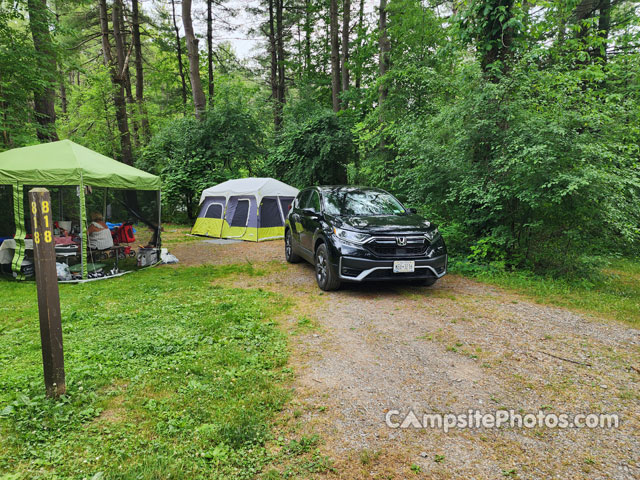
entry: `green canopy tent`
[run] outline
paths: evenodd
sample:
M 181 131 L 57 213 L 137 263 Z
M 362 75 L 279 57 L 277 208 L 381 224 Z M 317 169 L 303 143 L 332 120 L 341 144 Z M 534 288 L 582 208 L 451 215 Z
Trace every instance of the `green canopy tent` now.
M 25 251 L 25 237 L 24 186 L 76 186 L 78 191 L 81 232 L 81 247 L 82 279 L 87 277 L 87 246 L 86 219 L 85 186 L 124 190 L 156 191 L 158 208 L 157 229 L 159 235 L 160 225 L 160 198 L 161 182 L 160 178 L 117 161 L 68 140 L 55 142 L 14 149 L 0 153 L 0 185 L 11 185 L 13 189 L 13 200 L 16 246 L 11 269 L 19 274 Z M 159 236 L 156 246 L 160 247 Z

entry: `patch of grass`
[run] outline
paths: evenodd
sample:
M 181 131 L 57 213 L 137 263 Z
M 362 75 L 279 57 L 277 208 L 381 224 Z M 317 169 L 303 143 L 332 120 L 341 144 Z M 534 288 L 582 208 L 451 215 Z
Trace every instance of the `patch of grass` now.
M 292 330 L 292 334 L 296 335 L 299 334 L 309 333 L 313 331 L 319 330 L 318 324 L 307 316 L 300 316 Z
M 533 298 L 541 302 L 578 310 L 630 324 L 636 327 L 640 326 L 640 261 L 636 259 L 613 259 L 603 271 L 600 280 L 572 280 L 543 277 L 525 272 L 506 272 L 493 269 L 463 270 L 457 272 L 453 263 L 452 273 L 462 273 L 482 282 L 510 289 Z
M 381 452 L 376 450 L 377 451 L 372 451 L 368 449 L 364 448 L 360 453 L 359 458 L 360 456 L 360 461 L 363 466 L 366 466 L 377 460 L 380 456 Z
M 55 478 L 154 479 L 254 478 L 273 458 L 264 445 L 271 437 L 272 419 L 290 396 L 282 384 L 290 378 L 285 337 L 269 319 L 283 307 L 278 295 L 262 291 L 227 288 L 213 283 L 215 279 L 238 273 L 258 274 L 250 265 L 220 267 L 158 268 L 102 282 L 60 286 L 67 385 L 67 394 L 55 400 L 45 398 L 35 284 L 0 281 L 0 474 L 16 474 L 16 478 L 43 479 Z

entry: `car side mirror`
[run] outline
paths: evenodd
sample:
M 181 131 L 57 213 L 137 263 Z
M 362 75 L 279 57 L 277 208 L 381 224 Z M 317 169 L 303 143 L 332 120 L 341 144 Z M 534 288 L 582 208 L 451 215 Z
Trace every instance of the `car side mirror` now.
M 315 209 L 309 208 L 304 208 L 302 211 L 304 215 L 312 217 L 319 217 L 319 213 L 314 210 Z
M 409 207 L 408 212 L 412 214 L 417 214 L 417 209 L 415 208 L 410 208 Z

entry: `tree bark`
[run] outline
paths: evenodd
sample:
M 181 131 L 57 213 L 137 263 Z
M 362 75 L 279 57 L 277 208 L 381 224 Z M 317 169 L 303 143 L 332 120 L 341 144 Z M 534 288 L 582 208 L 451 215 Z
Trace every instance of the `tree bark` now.
M 276 31 L 275 24 L 274 3 L 278 0 L 268 0 L 269 18 L 269 39 L 270 61 L 270 73 L 271 95 L 274 107 L 274 126 L 276 131 L 280 129 L 282 121 L 282 113 L 281 104 L 279 100 L 278 65 L 278 60 L 276 40 Z
M 198 41 L 195 36 L 191 14 L 191 8 L 192 0 L 182 0 L 182 18 L 187 46 L 189 65 L 189 75 L 191 82 L 192 94 L 195 110 L 195 117 L 201 121 L 206 108 L 206 100 L 201 81 L 199 69 L 199 60 Z
M 358 33 L 358 44 L 357 42 L 358 55 L 361 55 L 361 51 L 363 43 L 362 34 L 363 36 L 364 18 L 364 0 L 360 0 L 358 26 L 359 24 Z M 355 85 L 356 89 L 359 89 L 361 85 L 362 73 L 362 66 L 363 65 L 359 64 L 356 70 L 355 75 Z
M 500 72 L 505 73 L 508 67 L 508 58 L 511 53 L 514 32 L 512 27 L 502 28 L 513 16 L 514 0 L 492 0 L 487 3 L 489 10 L 489 17 L 486 18 L 487 27 L 485 29 L 485 43 L 490 45 L 490 49 L 485 51 L 481 57 L 481 68 L 485 75 L 492 82 L 497 83 L 499 79 L 490 66 L 496 62 L 500 62 Z
M 305 59 L 305 72 L 308 73 L 311 67 L 311 47 L 312 25 L 312 21 L 311 0 L 305 0 L 305 17 L 304 21 L 305 43 L 304 51 Z
M 67 115 L 67 109 L 68 105 L 67 102 L 66 85 L 64 81 L 64 75 L 61 74 L 60 77 L 61 77 L 60 84 L 60 92 L 61 106 L 63 114 Z
M 211 107 L 214 102 L 214 89 L 213 48 L 212 9 L 213 0 L 207 0 L 207 30 L 208 70 L 208 94 L 209 96 L 208 103 Z
M 382 77 L 386 74 L 389 69 L 390 61 L 390 43 L 387 30 L 387 13 L 386 9 L 387 5 L 387 0 L 380 0 L 379 13 L 379 76 Z M 382 106 L 388 95 L 388 90 L 383 80 L 379 88 L 379 106 Z
M 115 106 L 117 124 L 120 136 L 121 156 L 121 161 L 129 165 L 133 165 L 133 158 L 124 92 L 124 83 L 122 74 L 113 60 L 109 38 L 108 14 L 106 0 L 99 0 L 99 9 L 101 33 L 102 47 L 104 62 L 105 66 L 109 69 L 111 78 L 113 85 L 113 98 Z
M 286 103 L 285 90 L 285 60 L 284 39 L 283 0 L 276 0 L 276 39 L 278 63 L 278 101 L 280 104 L 280 110 L 282 110 L 285 103 Z
M 182 48 L 181 44 L 179 28 L 177 24 L 175 9 L 175 0 L 171 0 L 172 8 L 172 15 L 173 23 L 176 39 L 176 46 L 178 62 L 179 70 L 179 75 L 181 79 L 181 88 L 183 107 L 183 113 L 186 113 L 187 94 L 186 81 L 184 71 L 182 56 Z
M 611 8 L 612 4 L 611 0 L 601 0 L 599 8 L 599 18 L 598 27 L 599 33 L 604 40 L 602 51 L 598 51 L 597 55 L 606 61 L 607 57 L 607 52 L 606 50 L 608 45 L 611 21 Z
M 330 27 L 331 69 L 332 95 L 332 104 L 334 112 L 338 112 L 341 108 L 340 103 L 340 97 L 341 85 L 339 43 L 338 10 L 337 0 L 330 0 Z
M 349 88 L 350 76 L 349 68 L 348 64 L 349 60 L 349 49 L 351 0 L 344 0 L 343 5 L 342 39 L 341 71 L 342 83 L 342 91 L 346 92 Z
M 144 102 L 144 79 L 143 64 L 141 40 L 140 29 L 139 0 L 132 0 L 132 33 L 135 56 L 136 86 L 136 101 L 142 129 L 142 134 L 145 144 L 149 143 L 151 136 L 150 128 L 148 116 Z
M 129 68 L 130 54 L 130 50 L 127 45 L 124 22 L 123 4 L 121 0 L 114 0 L 112 10 L 113 35 L 115 43 L 117 63 L 119 74 L 122 78 L 126 97 L 126 102 L 129 106 L 129 112 L 135 111 L 135 101 L 132 93 L 130 73 Z M 131 125 L 133 141 L 137 148 L 139 144 L 137 120 L 134 115 L 128 115 Z
M 56 119 L 55 106 L 55 88 L 57 77 L 56 59 L 52 39 L 50 33 L 46 0 L 28 0 L 27 4 L 29 15 L 29 22 L 36 54 L 38 69 L 43 81 L 42 86 L 34 90 L 34 109 L 38 125 L 36 131 L 38 139 L 42 142 L 58 141 L 55 123 Z

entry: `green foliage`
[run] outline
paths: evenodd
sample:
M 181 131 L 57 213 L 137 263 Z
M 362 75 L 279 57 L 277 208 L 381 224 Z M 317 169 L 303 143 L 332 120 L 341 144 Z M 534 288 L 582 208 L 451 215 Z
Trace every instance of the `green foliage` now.
M 138 164 L 143 169 L 157 173 L 163 178 L 165 199 L 174 210 L 185 211 L 189 218 L 193 218 L 202 190 L 222 181 L 250 172 L 254 162 L 262 152 L 261 144 L 263 135 L 260 124 L 247 105 L 236 101 L 218 101 L 214 107 L 208 110 L 202 122 L 188 116 L 171 122 L 155 135 Z
M 9 2 L 0 2 L 0 151 L 34 142 L 35 134 L 35 123 L 31 102 L 34 89 L 42 82 L 37 69 L 35 52 L 29 31 L 25 27 L 26 23 L 23 13 L 14 5 Z
M 272 176 L 290 184 L 301 188 L 312 184 L 340 184 L 346 182 L 346 166 L 355 159 L 355 144 L 347 117 L 337 115 L 328 109 L 317 107 L 310 111 L 304 109 L 310 105 L 302 101 L 301 104 L 293 107 L 285 119 L 285 124 L 264 166 L 265 174 Z
M 353 176 L 359 181 L 388 188 L 441 226 L 451 250 L 477 264 L 490 264 L 502 268 L 522 268 L 553 275 L 590 276 L 597 272 L 595 257 L 611 252 L 635 254 L 640 250 L 640 185 L 637 75 L 640 57 L 630 53 L 638 37 L 634 29 L 639 19 L 624 4 L 612 13 L 621 23 L 608 34 L 609 50 L 613 41 L 621 50 L 602 62 L 604 40 L 600 29 L 585 30 L 571 23 L 574 5 L 549 4 L 544 16 L 527 17 L 525 4 L 500 0 L 467 2 L 453 25 L 440 27 L 462 39 L 462 45 L 450 42 L 438 32 L 438 19 L 408 0 L 389 3 L 393 66 L 380 80 L 389 90 L 386 102 L 363 117 L 356 127 L 361 158 Z M 479 57 L 473 60 L 461 46 L 472 43 Z M 559 30 L 559 42 L 547 42 L 549 30 Z M 598 17 L 585 20 L 597 24 Z
M 253 478 L 272 458 L 264 445 L 271 437 L 271 420 L 288 396 L 281 384 L 290 375 L 284 367 L 288 355 L 283 335 L 268 318 L 276 310 L 277 298 L 263 291 L 230 289 L 211 285 L 217 277 L 247 271 L 245 266 L 207 268 L 152 269 L 111 281 L 74 286 L 60 286 L 67 381 L 67 394 L 56 400 L 44 398 L 40 346 L 34 285 L 3 282 L 0 297 L 0 366 L 3 372 L 0 382 L 0 476 L 13 474 L 32 479 L 56 478 L 153 479 L 164 477 L 191 479 Z M 315 439 L 302 440 L 286 455 L 296 455 L 308 449 Z

